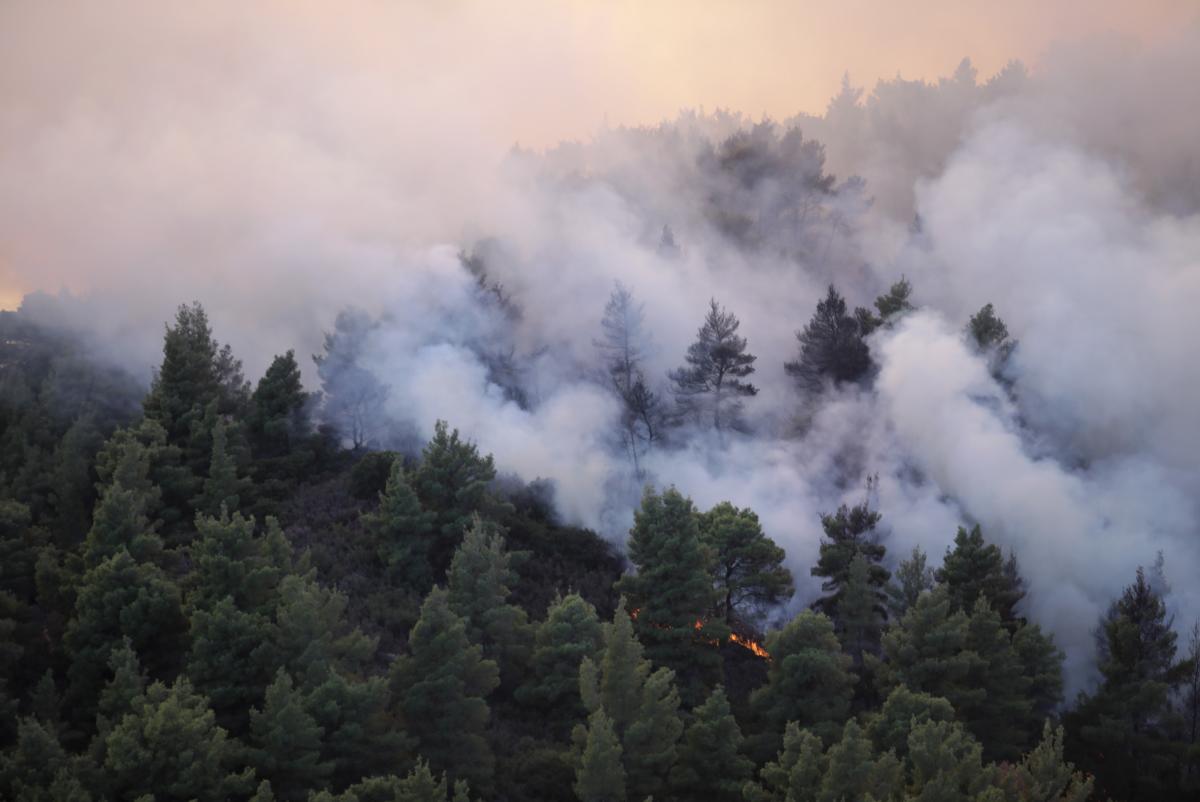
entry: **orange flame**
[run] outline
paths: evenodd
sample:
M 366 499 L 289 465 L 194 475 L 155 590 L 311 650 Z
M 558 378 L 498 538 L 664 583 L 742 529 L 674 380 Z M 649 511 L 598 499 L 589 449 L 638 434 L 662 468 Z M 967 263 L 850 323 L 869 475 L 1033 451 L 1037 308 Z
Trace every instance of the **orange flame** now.
M 770 654 L 759 642 L 749 637 L 733 632 L 730 633 L 728 640 L 732 643 L 741 647 L 749 651 L 761 659 L 770 660 Z M 704 619 L 697 619 L 694 623 L 695 630 L 702 631 L 705 625 Z M 638 617 L 639 609 L 635 608 L 629 611 L 630 618 L 636 621 Z M 715 645 L 717 641 L 709 641 Z

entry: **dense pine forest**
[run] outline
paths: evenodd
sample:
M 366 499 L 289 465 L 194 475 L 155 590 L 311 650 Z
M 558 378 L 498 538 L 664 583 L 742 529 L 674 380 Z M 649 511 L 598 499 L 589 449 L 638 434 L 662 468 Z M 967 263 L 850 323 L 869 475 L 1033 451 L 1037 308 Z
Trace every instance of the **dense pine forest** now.
M 420 448 L 370 451 L 355 434 L 352 398 L 306 391 L 295 353 L 278 355 L 257 383 L 247 381 L 235 353 L 215 340 L 204 309 L 193 303 L 169 322 L 151 388 L 91 357 L 87 343 L 18 312 L 0 315 L 0 582 L 0 797 L 18 802 L 109 800 L 297 800 L 355 802 L 454 800 L 979 800 L 1193 800 L 1200 787 L 1200 636 L 1181 643 L 1161 596 L 1161 566 L 1129 566 L 1128 583 L 1095 628 L 1099 683 L 1076 698 L 1064 698 L 1063 655 L 1053 638 L 1022 613 L 1021 554 L 1003 552 L 979 526 L 960 528 L 946 554 L 890 554 L 870 480 L 859 503 L 826 511 L 815 576 L 823 592 L 809 610 L 794 604 L 795 579 L 754 510 L 726 503 L 702 510 L 674 486 L 646 487 L 623 551 L 587 529 L 562 525 L 546 483 L 517 481 L 445 421 Z M 736 431 L 753 361 L 734 316 L 714 301 L 673 382 L 674 403 L 653 397 L 629 349 L 630 293 L 615 289 L 596 342 L 604 381 L 625 403 L 620 436 L 635 461 L 647 441 L 670 440 L 674 419 L 701 409 L 715 430 Z M 869 309 L 851 312 L 833 287 L 814 312 L 785 371 L 801 383 L 853 378 L 871 365 L 865 335 L 908 313 L 913 287 L 901 281 Z M 1007 355 L 1007 328 L 989 305 L 968 321 L 963 336 L 995 363 Z M 322 378 L 345 374 L 333 334 L 315 364 Z

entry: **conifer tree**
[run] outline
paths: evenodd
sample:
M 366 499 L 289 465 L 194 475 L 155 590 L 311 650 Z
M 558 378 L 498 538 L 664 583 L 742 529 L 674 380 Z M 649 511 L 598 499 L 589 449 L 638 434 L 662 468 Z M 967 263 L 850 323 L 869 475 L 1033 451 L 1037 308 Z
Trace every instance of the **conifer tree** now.
M 212 605 L 193 609 L 190 618 L 191 646 L 187 656 L 186 671 L 196 688 L 208 697 L 219 724 L 236 736 L 243 735 L 249 724 L 249 712 L 253 706 L 261 706 L 265 691 L 280 660 L 270 619 L 261 613 L 247 612 L 238 608 L 231 597 L 227 596 Z
M 237 750 L 223 729 L 218 726 L 203 697 L 195 693 L 185 678 L 169 686 L 156 682 L 147 689 L 144 702 L 117 724 L 106 738 L 104 769 L 114 795 L 125 800 L 151 795 L 158 800 L 216 802 L 237 794 L 250 793 L 253 771 L 236 772 Z
M 452 781 L 461 777 L 468 780 L 472 788 L 483 791 L 490 787 L 494 765 L 494 758 L 485 733 L 490 714 L 486 698 L 500 683 L 495 662 L 482 658 L 481 647 L 470 644 L 463 620 L 450 609 L 447 591 L 434 587 L 422 605 L 420 617 L 410 634 L 408 655 L 401 656 L 392 666 L 391 687 L 409 733 L 417 739 L 416 748 L 435 770 L 445 772 Z
M 817 802 L 836 802 L 853 799 L 895 799 L 903 789 L 902 767 L 894 754 L 888 753 L 876 756 L 872 743 L 860 726 L 853 718 L 845 723 L 841 740 L 830 747 L 827 754 L 827 766 L 816 797 Z
M 958 722 L 928 721 L 914 726 L 909 736 L 908 749 L 909 776 L 908 793 L 917 799 L 931 800 L 950 799 L 975 799 L 988 788 L 995 776 L 994 768 L 983 764 L 981 746 Z
M 310 790 L 321 788 L 333 769 L 332 763 L 320 760 L 323 730 L 305 708 L 303 696 L 285 670 L 280 669 L 267 689 L 263 708 L 250 711 L 250 761 L 258 775 L 270 781 L 273 793 L 281 800 L 304 800 Z
M 389 710 L 391 696 L 386 678 L 375 676 L 361 678 L 332 669 L 320 684 L 307 693 L 305 700 L 306 709 L 323 731 L 321 759 L 331 764 L 330 785 L 343 787 L 363 777 L 392 772 L 411 763 L 414 742 L 399 726 Z
M 1172 629 L 1164 603 L 1139 566 L 1135 580 L 1114 603 L 1101 625 L 1099 667 L 1103 683 L 1094 695 L 1084 697 L 1068 719 L 1076 736 L 1071 740 L 1097 774 L 1100 793 L 1134 802 L 1167 798 L 1179 788 L 1178 760 L 1170 737 L 1171 697 L 1186 668 L 1175 661 L 1177 635 Z
M 674 385 L 676 400 L 681 412 L 712 428 L 720 434 L 728 430 L 741 431 L 745 426 L 741 416 L 743 399 L 757 394 L 757 387 L 743 380 L 754 372 L 755 356 L 746 352 L 747 340 L 737 335 L 740 323 L 736 316 L 728 312 L 713 299 L 695 342 L 690 345 L 685 358 L 686 364 L 670 373 L 670 378 Z
M 951 722 L 955 720 L 955 711 L 947 699 L 909 690 L 905 685 L 898 685 L 888 696 L 879 710 L 870 716 L 867 727 L 867 731 L 879 753 L 890 751 L 902 759 L 907 756 L 909 735 L 914 727 L 928 721 Z
M 884 633 L 882 640 L 882 659 L 867 658 L 882 694 L 888 694 L 898 685 L 904 685 L 912 690 L 946 698 L 959 715 L 976 704 L 985 692 L 971 682 L 973 674 L 981 669 L 980 657 L 967 649 L 968 616 L 961 611 L 951 613 L 949 596 L 945 588 L 940 586 L 933 591 L 923 594 L 902 619 Z
M 259 382 L 251 398 L 248 427 L 253 443 L 256 459 L 287 457 L 311 432 L 310 408 L 312 396 L 303 390 L 301 374 L 293 351 L 289 350 L 283 355 L 276 356 Z
M 279 602 L 276 610 L 272 644 L 278 652 L 281 663 L 304 689 L 310 689 L 326 679 L 330 671 L 360 672 L 375 653 L 377 638 L 368 637 L 358 628 L 350 628 L 345 613 L 348 602 L 345 594 L 322 587 L 310 573 L 303 575 L 287 575 L 279 585 Z
M 847 313 L 846 302 L 830 284 L 826 298 L 818 302 L 814 315 L 804 329 L 795 333 L 801 348 L 796 359 L 785 364 L 785 370 L 806 393 L 819 393 L 827 382 L 837 383 L 858 381 L 870 368 L 870 357 L 859 320 Z
M 126 715 L 135 711 L 143 702 L 147 680 L 136 654 L 127 637 L 121 644 L 113 649 L 109 659 L 108 666 L 112 675 L 98 698 L 98 731 L 104 736 Z
M 713 552 L 713 582 L 719 594 L 717 612 L 731 626 L 738 624 L 754 626 L 763 610 L 787 600 L 795 593 L 791 572 L 782 564 L 786 553 L 763 533 L 756 514 L 750 509 L 740 509 L 727 502 L 722 502 L 707 512 L 699 514 L 699 529 L 701 540 Z
M 32 716 L 18 720 L 16 742 L 10 750 L 0 756 L 0 797 L 18 802 L 92 802 L 96 798 L 81 779 L 94 774 L 85 757 L 73 758 L 63 747 L 53 729 Z
M 683 731 L 683 725 L 680 715 L 680 697 L 675 685 L 674 673 L 668 668 L 659 668 L 648 676 L 642 688 L 640 703 L 634 718 L 626 729 L 622 738 L 628 787 L 632 796 L 637 799 L 661 795 L 667 790 L 669 775 L 676 758 L 678 742 Z
M 659 397 L 649 386 L 642 367 L 646 338 L 641 305 L 635 303 L 629 290 L 618 281 L 607 303 L 601 323 L 601 337 L 593 342 L 601 356 L 607 384 L 621 403 L 620 434 L 622 445 L 629 456 L 637 476 L 642 477 L 641 461 L 650 448 L 662 437 L 664 413 Z
M 628 542 L 629 557 L 638 569 L 637 574 L 624 576 L 617 584 L 618 591 L 626 595 L 631 608 L 636 611 L 635 631 L 646 646 L 647 656 L 656 664 L 671 668 L 680 679 L 685 698 L 698 701 L 703 695 L 703 686 L 717 682 L 720 671 L 719 654 L 712 641 L 722 641 L 729 632 L 720 621 L 704 620 L 717 601 L 711 578 L 711 556 L 702 543 L 692 502 L 672 487 L 659 495 L 647 487 Z
M 937 580 L 947 587 L 953 611 L 962 611 L 971 614 L 977 598 L 983 596 L 1012 630 L 1018 618 L 1015 608 L 1024 594 L 1015 565 L 1015 559 L 1011 560 L 1011 567 L 1007 566 L 1000 550 L 996 545 L 985 542 L 980 527 L 976 524 L 969 533 L 962 527 L 958 528 L 953 549 L 948 549 L 942 566 L 936 573 Z
M 740 802 L 742 798 L 742 787 L 753 776 L 754 764 L 741 753 L 743 737 L 722 687 L 718 686 L 703 704 L 694 711 L 691 723 L 686 730 L 676 765 L 671 772 L 671 784 L 675 794 L 682 799 L 708 799 L 717 802 Z
M 852 661 L 842 650 L 830 620 L 821 614 L 805 610 L 783 628 L 768 635 L 766 648 L 772 657 L 768 670 L 768 682 L 751 695 L 751 705 L 765 728 L 755 739 L 754 754 L 762 756 L 778 751 L 780 734 L 787 722 L 795 722 L 829 741 L 835 737 L 849 713 L 855 679 L 850 670 Z
M 921 593 L 932 590 L 935 584 L 935 574 L 933 569 L 927 565 L 927 554 L 918 546 L 913 548 L 909 558 L 900 561 L 888 584 L 885 588 L 889 618 L 898 621 L 916 602 Z
M 870 569 L 866 558 L 861 552 L 853 557 L 838 611 L 838 618 L 835 628 L 839 633 L 841 642 L 857 668 L 863 667 L 863 655 L 867 653 L 875 654 L 878 650 L 882 627 L 882 615 L 879 608 L 880 594 L 870 584 Z
M 246 499 L 250 482 L 246 479 L 238 476 L 238 467 L 233 455 L 229 450 L 229 437 L 230 425 L 228 421 L 222 418 L 217 420 L 212 430 L 211 456 L 201 495 L 194 502 L 194 506 L 197 511 L 211 517 L 218 517 L 224 514 L 237 512 Z
M 578 766 L 574 788 L 577 798 L 582 802 L 623 802 L 626 798 L 625 775 L 622 763 L 622 748 L 613 730 L 612 724 L 603 708 L 598 708 L 589 718 L 585 745 Z
M 1076 771 L 1073 765 L 1065 760 L 1063 748 L 1064 732 L 1062 727 L 1053 728 L 1047 720 L 1043 727 L 1041 741 L 1020 762 L 1004 771 L 996 778 L 996 784 L 1008 794 L 1008 798 L 1031 802 L 1039 800 L 1050 800 L 1054 802 L 1084 802 L 1091 798 L 1094 786 L 1094 779 Z
M 596 660 L 603 645 L 603 631 L 594 607 L 576 593 L 556 600 L 548 610 L 546 619 L 537 626 L 528 679 L 515 693 L 517 701 L 538 711 L 551 730 L 560 736 L 566 735 L 572 727 L 587 714 L 580 694 L 579 671 L 583 659 Z
M 970 684 L 983 691 L 981 698 L 960 711 L 968 728 L 981 743 L 986 759 L 1015 761 L 1033 744 L 1026 742 L 1033 705 L 1028 693 L 1029 680 L 1024 672 L 1020 657 L 1012 646 L 1011 635 L 1004 629 L 999 615 L 981 596 L 976 602 L 967 624 L 965 647 L 979 657 L 969 678 Z
M 78 592 L 75 617 L 66 628 L 65 644 L 73 661 L 69 670 L 73 706 L 77 712 L 85 714 L 93 707 L 111 650 L 127 637 L 138 654 L 143 655 L 152 676 L 166 675 L 184 650 L 181 636 L 186 630 L 186 623 L 182 615 L 179 588 L 156 566 L 137 562 L 123 549 L 85 574 Z
M 397 459 L 392 462 L 385 488 L 379 496 L 379 506 L 376 511 L 366 516 L 364 521 L 376 538 L 378 554 L 392 579 L 413 592 L 423 596 L 433 585 L 433 573 L 430 558 L 433 541 L 435 515 L 424 510 L 407 477 L 402 461 Z
M 801 727 L 794 721 L 787 724 L 783 736 L 782 747 L 774 761 L 766 763 L 761 770 L 759 782 L 749 781 L 743 785 L 743 796 L 747 802 L 814 802 L 827 763 L 821 739 Z
M 477 513 L 486 517 L 503 506 L 492 497 L 488 487 L 496 475 L 492 456 L 481 457 L 475 444 L 461 439 L 457 430 L 450 431 L 445 421 L 438 421 L 435 426 L 435 434 L 423 451 L 420 463 L 412 476 L 412 485 L 424 509 L 434 512 L 433 541 L 429 555 L 435 581 L 444 576 L 456 547 Z
M 834 514 L 822 514 L 821 520 L 825 536 L 820 543 L 818 564 L 811 569 L 812 576 L 823 577 L 822 589 L 827 594 L 813 602 L 813 608 L 837 620 L 839 603 L 849 576 L 850 568 L 855 556 L 862 553 L 868 564 L 868 583 L 877 599 L 876 604 L 882 609 L 884 588 L 891 574 L 880 564 L 887 550 L 878 540 L 875 530 L 882 516 L 871 509 L 866 501 L 853 507 L 841 506 Z
M 501 673 L 501 688 L 513 689 L 523 675 L 531 646 L 532 634 L 525 611 L 509 602 L 512 587 L 518 578 L 511 566 L 511 557 L 505 549 L 503 537 L 477 516 L 454 554 L 448 573 L 448 599 L 451 609 L 464 620 L 469 640 L 482 646 L 484 657 L 496 661 Z
M 636 716 L 641 702 L 641 690 L 650 672 L 650 663 L 643 656 L 643 647 L 635 635 L 632 622 L 623 596 L 619 602 L 611 624 L 605 626 L 603 655 L 597 664 L 586 656 L 581 662 L 579 672 L 580 693 L 585 706 L 591 712 L 602 707 L 609 717 L 616 732 L 621 736 Z

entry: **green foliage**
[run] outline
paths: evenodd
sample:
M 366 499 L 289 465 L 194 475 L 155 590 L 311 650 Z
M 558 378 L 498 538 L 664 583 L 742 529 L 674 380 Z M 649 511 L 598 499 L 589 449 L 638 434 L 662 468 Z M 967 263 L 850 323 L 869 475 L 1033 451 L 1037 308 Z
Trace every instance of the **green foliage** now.
M 833 739 L 849 713 L 855 679 L 850 670 L 852 661 L 842 650 L 830 620 L 822 614 L 805 610 L 783 628 L 768 634 L 766 647 L 772 658 L 768 672 L 768 683 L 751 694 L 751 704 L 764 728 L 755 738 L 752 753 L 762 759 L 778 750 L 780 734 L 788 722 L 795 722 L 827 740 Z
M 211 454 L 207 476 L 204 480 L 202 493 L 194 502 L 194 506 L 198 513 L 214 517 L 238 511 L 246 499 L 251 482 L 246 478 L 238 476 L 238 467 L 233 455 L 229 452 L 229 437 L 230 425 L 226 419 L 222 418 L 217 420 L 212 430 Z
M 891 575 L 881 564 L 887 549 L 878 542 L 875 529 L 882 517 L 865 502 L 852 507 L 842 506 L 833 514 L 822 514 L 821 519 L 824 535 L 819 548 L 818 564 L 811 569 L 811 576 L 823 577 L 822 590 L 827 594 L 814 602 L 813 608 L 838 621 L 838 606 L 849 578 L 850 568 L 856 555 L 862 554 L 868 563 L 868 582 L 877 598 L 877 604 L 882 611 L 883 588 Z
M 794 592 L 792 573 L 782 564 L 786 553 L 763 533 L 756 514 L 751 509 L 739 509 L 728 502 L 723 502 L 698 516 L 700 538 L 714 556 L 712 563 L 713 582 L 718 592 L 718 613 L 732 626 L 739 624 L 753 626 L 757 624 L 764 610 L 790 599 Z
M 870 567 L 866 558 L 862 553 L 857 553 L 851 562 L 846 582 L 842 590 L 842 598 L 837 608 L 838 614 L 837 627 L 843 647 L 853 660 L 856 667 L 862 667 L 864 654 L 877 652 L 881 635 L 883 617 L 880 608 L 880 593 L 870 584 Z
M 546 619 L 538 625 L 527 679 L 515 694 L 517 701 L 536 710 L 541 720 L 561 737 L 587 715 L 580 692 L 579 673 L 583 659 L 595 660 L 601 651 L 603 640 L 603 631 L 594 607 L 576 593 L 558 599 L 549 609 Z
M 237 749 L 224 730 L 216 725 L 214 716 L 203 697 L 195 693 L 185 678 L 169 686 L 156 682 L 147 689 L 144 701 L 117 723 L 105 740 L 104 770 L 113 794 L 120 798 L 131 799 L 150 794 L 157 800 L 223 800 L 232 795 L 248 793 L 251 787 L 252 770 L 236 771 Z
M 753 776 L 754 764 L 740 752 L 744 740 L 723 689 L 718 686 L 701 707 L 694 710 L 692 720 L 686 730 L 678 756 L 678 760 L 670 775 L 672 789 L 677 796 L 684 799 L 707 799 L 716 802 L 739 802 L 742 797 L 742 786 Z
M 625 773 L 622 764 L 622 748 L 614 732 L 611 722 L 603 709 L 597 709 L 589 718 L 585 744 L 576 774 L 574 789 L 580 802 L 623 802 L 626 798 Z
M 1008 330 L 1003 321 L 996 315 L 992 304 L 988 303 L 970 318 L 967 328 L 967 333 L 978 348 L 986 349 L 1002 345 L 1008 338 Z
M 492 497 L 489 487 L 496 474 L 492 456 L 480 457 L 476 444 L 460 439 L 457 429 L 450 431 L 445 421 L 437 421 L 433 438 L 424 448 L 419 466 L 412 475 L 411 483 L 424 509 L 435 511 L 433 537 L 429 557 L 435 581 L 444 576 L 454 552 L 476 513 L 490 519 L 502 505 Z
M 66 752 L 53 729 L 35 718 L 24 718 L 19 721 L 17 740 L 13 749 L 0 757 L 0 797 L 18 802 L 91 802 L 94 798 L 81 778 L 91 773 L 85 759 L 71 756 Z
M 914 727 L 929 721 L 950 722 L 955 718 L 953 706 L 943 698 L 912 691 L 900 684 L 888 696 L 879 711 L 870 717 L 866 730 L 878 752 L 891 751 L 902 759 L 908 755 L 908 735 Z
M 801 389 L 810 393 L 819 393 L 827 382 L 836 383 L 857 381 L 866 374 L 870 366 L 869 350 L 863 338 L 870 331 L 865 331 L 861 321 L 847 313 L 846 302 L 831 283 L 826 297 L 818 303 L 812 319 L 796 336 L 801 348 L 796 360 L 784 364 L 787 374 L 793 378 Z
M 747 340 L 737 335 L 740 323 L 736 316 L 721 307 L 712 299 L 703 324 L 698 331 L 696 341 L 689 345 L 685 358 L 686 364 L 669 374 L 680 411 L 720 433 L 726 430 L 742 430 L 745 425 L 741 418 L 742 399 L 756 395 L 758 391 L 754 385 L 743 380 L 754 372 L 756 357 L 746 352 Z
M 935 571 L 927 565 L 927 555 L 918 547 L 914 547 L 909 559 L 901 560 L 886 587 L 888 615 L 893 620 L 899 620 L 914 605 L 921 594 L 934 588 L 935 584 Z
M 464 621 L 450 608 L 447 592 L 435 586 L 422 605 L 420 618 L 410 634 L 409 653 L 397 659 L 391 670 L 391 686 L 408 732 L 417 739 L 417 748 L 436 770 L 444 772 L 452 779 L 466 778 L 475 789 L 486 790 L 490 785 L 494 768 L 494 758 L 485 734 L 490 715 L 486 698 L 500 683 L 495 662 L 482 658 L 482 648 L 469 642 Z
M 485 657 L 496 662 L 500 669 L 501 688 L 514 689 L 524 675 L 533 636 L 525 611 L 509 603 L 510 589 L 518 578 L 511 566 L 512 558 L 505 548 L 503 536 L 477 516 L 454 555 L 448 573 L 448 599 L 451 609 L 464 620 L 469 640 L 482 646 Z
M 94 704 L 111 651 L 127 638 L 138 654 L 143 655 L 152 676 L 165 676 L 178 661 L 186 642 L 181 636 L 187 630 L 181 609 L 179 588 L 155 565 L 136 562 L 124 549 L 85 573 L 78 593 L 75 618 L 69 623 L 65 636 L 65 645 L 73 660 L 69 672 L 72 698 L 79 711 L 85 712 Z
M 350 628 L 345 615 L 347 600 L 343 594 L 317 584 L 311 573 L 303 575 L 287 575 L 279 585 L 279 602 L 276 612 L 274 638 L 281 662 L 303 687 L 309 688 L 324 680 L 330 670 L 358 673 L 374 655 L 377 643 L 376 639 L 366 636 L 359 628 Z
M 1140 566 L 1133 584 L 1128 586 L 1101 623 L 1099 668 L 1103 680 L 1095 695 L 1082 698 L 1075 712 L 1068 718 L 1078 751 L 1095 768 L 1101 793 L 1132 801 L 1165 799 L 1176 782 L 1177 751 L 1170 741 L 1172 692 L 1183 678 L 1187 665 L 1175 662 L 1177 634 L 1172 630 L 1163 600 L 1147 580 Z
M 981 595 L 1011 628 L 1018 618 L 1015 608 L 1024 594 L 1014 560 L 1006 563 L 999 548 L 984 541 L 980 527 L 976 524 L 969 533 L 960 526 L 956 535 L 954 549 L 947 549 L 942 568 L 936 572 L 937 581 L 946 585 L 953 611 L 962 611 L 970 614 Z
M 270 781 L 273 792 L 282 800 L 302 800 L 310 789 L 322 787 L 333 769 L 332 762 L 320 761 L 323 730 L 305 708 L 302 693 L 296 688 L 287 672 L 280 669 L 271 685 L 267 688 L 263 708 L 250 711 L 250 762 L 260 776 Z
M 391 579 L 417 594 L 427 593 L 434 581 L 430 557 L 434 543 L 432 538 L 436 516 L 424 510 L 407 477 L 402 461 L 393 458 L 383 492 L 379 494 L 379 508 L 364 518 L 364 522 L 376 538 L 379 557 L 385 566 Z
M 618 590 L 626 596 L 631 609 L 636 611 L 635 630 L 654 664 L 671 668 L 680 679 L 686 699 L 699 701 L 706 687 L 720 680 L 719 656 L 713 641 L 721 642 L 729 633 L 721 621 L 704 620 L 717 600 L 711 577 L 711 555 L 700 540 L 697 518 L 691 501 L 671 486 L 660 495 L 647 487 L 628 542 L 629 557 L 638 569 L 637 574 L 624 576 L 617 584 Z

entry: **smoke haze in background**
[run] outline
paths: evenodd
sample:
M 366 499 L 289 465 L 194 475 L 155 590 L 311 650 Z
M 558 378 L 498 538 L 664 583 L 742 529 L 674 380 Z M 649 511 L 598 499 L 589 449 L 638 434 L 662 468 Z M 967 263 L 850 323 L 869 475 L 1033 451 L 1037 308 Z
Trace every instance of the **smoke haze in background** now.
M 1056 4 L 1046 19 L 1020 3 L 990 39 L 945 3 L 938 65 L 886 50 L 896 63 L 865 63 L 849 33 L 870 41 L 897 20 L 848 18 L 820 3 L 802 20 L 794 8 L 747 12 L 721 38 L 718 11 L 665 7 L 640 17 L 627 5 L 517 4 L 505 15 L 473 5 L 364 5 L 334 20 L 310 6 L 229 11 L 132 3 L 54 13 L 44 4 L 10 4 L 0 15 L 0 283 L 10 295 L 67 287 L 75 296 L 29 300 L 27 309 L 64 325 L 94 331 L 111 357 L 148 376 L 163 322 L 179 302 L 197 298 L 255 377 L 276 353 L 295 347 L 304 366 L 341 310 L 359 306 L 373 322 L 361 362 L 388 390 L 386 409 L 397 442 L 423 439 L 443 417 L 524 479 L 550 478 L 562 517 L 623 539 L 642 485 L 612 441 L 618 405 L 595 379 L 595 339 L 607 295 L 618 279 L 646 306 L 647 372 L 663 391 L 713 297 L 741 319 L 762 393 L 745 407 L 753 433 L 724 442 L 698 434 L 649 456 L 648 479 L 676 485 L 705 508 L 725 499 L 757 510 L 769 535 L 786 547 L 806 604 L 813 596 L 820 513 L 862 499 L 864 478 L 876 474 L 891 558 L 920 543 L 937 561 L 960 523 L 981 522 L 987 537 L 1015 551 L 1030 585 L 1027 608 L 1066 648 L 1071 686 L 1082 687 L 1093 646 L 1085 626 L 1161 549 L 1181 625 L 1200 616 L 1200 594 L 1187 581 L 1200 564 L 1200 376 L 1191 347 L 1200 336 L 1200 86 L 1200 29 L 1182 4 L 1161 3 L 1130 17 L 1116 4 Z M 782 367 L 830 280 L 856 305 L 865 305 L 903 274 L 913 282 L 919 311 L 871 340 L 879 372 L 870 389 L 845 389 L 806 409 Z M 703 166 L 729 135 L 752 135 L 762 108 L 787 123 L 758 133 L 775 145 L 789 125 L 823 144 L 835 188 L 811 230 L 754 237 L 754 222 L 771 221 L 785 186 Z M 1008 367 L 1014 401 L 960 334 L 967 317 L 991 301 L 1019 344 Z M 460 262 L 459 249 L 474 251 L 519 314 L 500 309 Z M 807 78 L 779 75 L 791 30 L 828 32 L 793 69 Z M 732 236 L 713 197 L 751 211 L 751 234 Z M 909 65 L 929 81 L 890 79 L 858 91 L 854 79 Z M 674 111 L 704 103 L 741 108 L 755 116 Z M 1086 20 L 1088 35 L 1057 44 L 1049 36 Z M 726 74 L 685 69 L 703 53 Z

